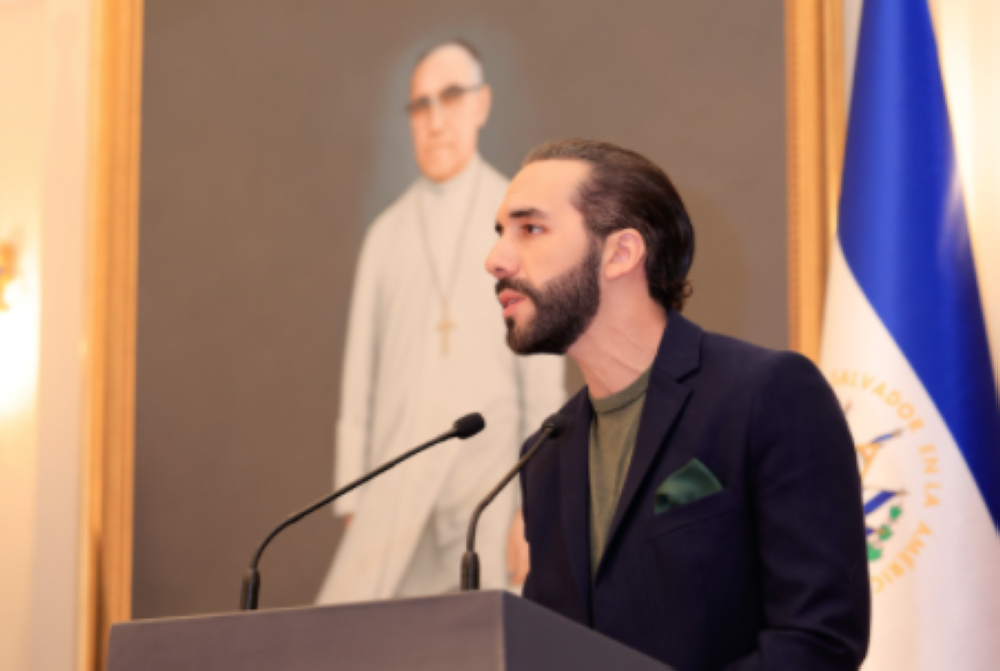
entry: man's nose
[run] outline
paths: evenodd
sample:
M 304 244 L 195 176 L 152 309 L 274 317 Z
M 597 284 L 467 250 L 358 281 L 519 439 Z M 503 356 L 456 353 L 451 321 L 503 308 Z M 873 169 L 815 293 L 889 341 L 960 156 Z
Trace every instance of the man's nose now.
M 485 267 L 488 272 L 497 279 L 514 276 L 519 269 L 517 256 L 509 243 L 501 236 L 496 242 L 487 257 L 485 263 Z
M 435 101 L 431 105 L 428 111 L 428 123 L 429 127 L 432 132 L 438 132 L 443 128 L 444 122 L 444 112 L 442 104 L 440 101 Z

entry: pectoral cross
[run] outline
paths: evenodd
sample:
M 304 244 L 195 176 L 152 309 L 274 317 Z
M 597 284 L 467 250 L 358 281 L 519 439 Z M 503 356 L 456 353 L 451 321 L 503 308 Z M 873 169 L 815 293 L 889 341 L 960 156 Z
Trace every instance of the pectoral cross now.
M 447 307 L 445 307 L 442 321 L 438 324 L 437 329 L 441 332 L 442 338 L 442 351 L 445 355 L 449 353 L 449 334 L 451 330 L 455 328 L 455 323 L 449 319 Z

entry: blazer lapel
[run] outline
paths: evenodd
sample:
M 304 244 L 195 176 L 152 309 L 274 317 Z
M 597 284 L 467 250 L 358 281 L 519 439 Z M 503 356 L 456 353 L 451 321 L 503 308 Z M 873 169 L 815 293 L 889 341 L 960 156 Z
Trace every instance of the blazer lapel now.
M 699 365 L 702 329 L 671 310 L 668 315 L 668 326 L 661 341 L 650 378 L 630 466 L 616 509 L 603 556 L 608 556 L 622 522 L 657 457 L 666 446 L 666 438 L 679 415 L 691 391 L 677 381 L 697 369 Z
M 592 411 L 586 388 L 578 394 L 572 418 L 572 426 L 562 444 L 558 446 L 560 458 L 560 502 L 564 534 L 571 566 L 572 576 L 589 621 L 591 611 L 589 513 L 589 438 Z

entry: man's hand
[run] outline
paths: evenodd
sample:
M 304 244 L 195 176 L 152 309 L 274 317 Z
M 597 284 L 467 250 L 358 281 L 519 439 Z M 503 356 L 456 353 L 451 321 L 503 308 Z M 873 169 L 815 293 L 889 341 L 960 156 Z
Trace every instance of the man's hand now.
M 524 520 L 520 509 L 515 514 L 508 534 L 507 553 L 507 565 L 509 582 L 513 586 L 519 586 L 524 584 L 530 567 L 529 548 L 524 535 Z

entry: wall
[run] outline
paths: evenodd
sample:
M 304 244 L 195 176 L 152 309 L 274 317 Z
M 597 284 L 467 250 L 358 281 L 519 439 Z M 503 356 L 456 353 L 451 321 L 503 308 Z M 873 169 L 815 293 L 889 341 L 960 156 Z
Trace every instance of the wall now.
M 30 575 L 33 555 L 37 458 L 37 378 L 41 299 L 41 234 L 42 130 L 45 8 L 43 1 L 0 4 L 0 90 L 5 101 L 18 101 L 14 104 L 0 104 L 0 242 L 15 243 L 19 250 L 18 279 L 7 287 L 4 299 L 10 309 L 0 313 L 0 535 L 5 538 L 5 551 L 0 554 L 0 617 L 0 669 L 27 669 L 30 589 L 26 576 Z
M 404 110 L 410 69 L 418 52 L 433 40 L 464 35 L 480 46 L 495 96 L 494 114 L 483 135 L 483 155 L 510 176 L 530 147 L 544 140 L 576 136 L 597 137 L 636 148 L 663 165 L 689 205 L 699 238 L 690 315 L 705 326 L 778 348 L 787 344 L 784 14 L 780 0 L 748 4 L 673 1 L 472 3 L 449 0 L 353 3 L 268 0 L 150 0 L 146 5 L 140 229 L 134 598 L 136 618 L 234 609 L 241 574 L 261 536 L 285 515 L 329 491 L 345 318 L 357 250 L 369 221 L 416 175 Z M 262 605 L 269 607 L 310 603 L 335 549 L 339 528 L 329 514 L 320 514 L 276 541 L 263 558 Z
M 12 671 L 73 669 L 77 664 L 79 615 L 82 435 L 86 162 L 90 5 L 87 0 L 8 0 L 0 5 L 0 241 L 13 240 L 21 250 L 20 275 L 8 289 L 10 309 L 0 313 L 0 537 L 4 538 L 0 570 L 0 668 Z
M 992 0 L 932 0 L 931 5 L 939 47 L 963 185 L 980 289 L 987 321 L 996 380 L 1000 381 L 1000 187 L 1000 95 L 1000 4 Z

